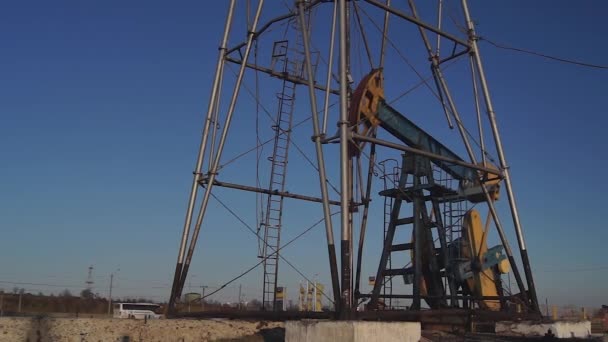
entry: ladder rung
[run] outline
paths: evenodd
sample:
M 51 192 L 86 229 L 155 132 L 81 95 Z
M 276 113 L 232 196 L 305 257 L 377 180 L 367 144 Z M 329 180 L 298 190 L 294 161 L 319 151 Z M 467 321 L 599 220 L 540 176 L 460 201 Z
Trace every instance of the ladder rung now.
M 413 244 L 411 243 L 405 243 L 401 244 L 391 245 L 390 250 L 391 252 L 398 251 L 402 251 L 409 250 L 413 249 Z
M 395 221 L 395 225 L 400 225 L 413 224 L 414 222 L 414 217 L 408 217 L 404 218 L 398 219 Z
M 382 272 L 383 276 L 395 276 L 402 275 L 413 274 L 414 271 L 413 268 L 401 268 L 399 269 L 387 269 Z

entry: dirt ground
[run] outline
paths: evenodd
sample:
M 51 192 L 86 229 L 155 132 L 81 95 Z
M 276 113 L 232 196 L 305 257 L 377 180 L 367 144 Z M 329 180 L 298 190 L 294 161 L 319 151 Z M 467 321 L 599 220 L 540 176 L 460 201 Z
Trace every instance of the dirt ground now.
M 61 318 L 39 317 L 1 317 L 0 322 L 0 342 L 90 342 L 122 341 L 127 342 L 174 342 L 225 341 L 284 341 L 283 322 L 255 322 L 239 320 L 210 319 L 206 320 L 181 319 L 169 320 L 140 320 L 97 318 Z

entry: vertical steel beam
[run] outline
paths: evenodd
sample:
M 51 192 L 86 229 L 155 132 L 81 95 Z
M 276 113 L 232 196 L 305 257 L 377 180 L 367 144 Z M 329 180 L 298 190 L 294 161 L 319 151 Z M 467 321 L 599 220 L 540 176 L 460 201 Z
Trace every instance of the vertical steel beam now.
M 450 108 L 451 112 L 454 117 L 460 134 L 470 159 L 473 164 L 477 163 L 475 155 L 471 146 L 466 132 L 453 99 L 450 92 L 446 81 L 438 65 L 438 58 L 433 56 L 429 41 L 422 27 L 419 27 L 423 40 L 431 58 L 432 67 L 436 74 L 440 87 L 444 94 Z M 488 191 L 484 184 L 480 180 L 480 186 L 484 194 L 490 212 L 495 222 L 496 228 L 506 253 L 509 258 L 516 281 L 523 297 L 526 298 L 526 294 L 521 275 L 517 266 L 514 260 L 513 253 L 495 208 Z M 409 0 L 410 8 L 411 6 L 415 19 L 417 16 L 413 0 Z M 470 50 L 474 49 L 471 45 Z
M 216 70 L 210 96 L 203 132 L 196 163 L 187 210 L 186 216 L 181 239 L 175 271 L 171 294 L 169 301 L 168 310 L 172 310 L 175 302 L 177 290 L 181 277 L 188 238 L 193 215 L 194 207 L 196 201 L 203 162 L 205 157 L 205 152 L 208 139 L 210 126 L 212 122 L 212 118 L 216 103 L 221 82 L 224 63 L 224 59 L 233 18 L 235 4 L 236 0 L 231 0 L 229 6 L 222 39 L 219 50 L 216 66 Z
M 438 89 L 438 93 L 440 101 L 443 107 L 449 127 L 453 128 L 449 113 L 444 99 L 442 90 L 442 86 L 445 86 L 445 81 L 442 74 L 441 70 L 439 68 L 439 55 L 432 52 L 432 47 L 424 29 L 420 26 L 418 26 L 421 37 L 425 46 L 431 62 L 431 69 L 434 80 Z M 411 10 L 414 18 L 418 19 L 418 14 L 413 0 L 408 0 L 408 3 Z M 448 92 L 446 96 L 450 96 Z
M 389 25 L 390 13 L 387 11 L 385 11 L 384 15 L 383 30 L 383 34 L 381 42 L 379 68 L 384 68 L 386 49 L 386 44 L 388 36 L 388 29 Z M 390 7 L 391 3 L 391 0 L 386 0 L 386 6 Z
M 326 232 L 326 236 L 328 247 L 330 268 L 334 298 L 336 309 L 340 308 L 340 288 L 338 276 L 337 262 L 333 232 L 333 228 L 329 203 L 329 198 L 327 184 L 327 179 L 319 125 L 316 96 L 310 49 L 310 44 L 308 30 L 306 26 L 304 1 L 297 1 L 299 15 L 298 17 L 302 34 L 305 53 L 305 66 L 307 75 L 307 79 L 314 134 L 314 140 L 316 152 L 321 192 L 323 203 L 323 209 Z
M 333 65 L 335 40 L 335 36 L 338 4 L 335 0 L 334 4 L 332 20 L 332 27 L 330 35 L 329 53 L 328 62 L 328 66 L 326 82 L 325 88 L 324 107 L 323 116 L 322 133 L 324 136 L 327 132 L 327 125 L 329 114 L 329 99 L 331 82 Z
M 442 22 L 443 4 L 443 0 L 438 0 L 438 7 L 437 26 L 438 30 L 442 31 Z M 440 54 L 440 49 L 441 37 L 438 33 L 437 35 L 436 46 L 436 51 L 435 53 L 438 57 Z
M 362 257 L 369 210 L 369 205 L 371 201 L 371 194 L 373 174 L 375 163 L 375 158 L 376 154 L 375 149 L 375 144 L 371 144 L 371 148 L 368 168 L 368 172 L 364 197 L 362 201 L 364 205 L 358 243 L 358 247 L 356 263 L 355 288 L 355 293 L 357 296 L 360 292 L 360 285 L 362 261 Z
M 445 91 L 449 102 L 453 107 L 453 103 L 442 74 L 438 66 L 438 53 L 434 54 L 429 40 L 423 28 L 419 26 L 420 34 L 427 51 L 432 64 L 431 67 L 438 89 L 442 105 L 448 121 L 448 125 L 452 128 L 452 124 L 442 94 L 442 87 Z M 454 276 L 452 272 L 452 268 L 449 264 L 449 258 L 447 252 L 447 243 L 443 229 L 443 225 L 439 224 L 437 228 L 442 247 L 446 252 L 443 253 L 443 257 L 444 265 L 450 291 L 451 299 L 451 305 L 456 305 L 456 301 L 455 297 L 456 293 L 456 287 L 454 281 Z M 441 222 L 441 220 L 439 208 L 433 200 L 433 209 L 435 213 L 437 222 Z M 414 18 L 418 18 L 418 14 L 413 0 L 409 0 L 408 2 L 413 14 Z M 437 39 L 437 43 L 439 47 L 440 37 L 438 34 Z M 429 172 L 430 176 L 432 177 L 432 171 Z
M 485 151 L 486 151 L 481 116 L 481 111 L 479 101 L 478 89 L 477 82 L 477 78 L 475 70 L 475 66 L 474 57 L 470 54 L 469 58 L 471 70 L 472 78 L 473 93 L 474 97 L 476 113 L 476 117 L 478 126 L 478 132 L 480 141 L 480 145 L 482 165 L 485 167 L 486 165 L 486 158 Z
M 467 2 L 466 0 L 462 0 L 462 5 L 469 35 L 469 39 L 477 70 L 479 75 L 481 86 L 492 131 L 501 168 L 503 173 L 506 191 L 520 251 L 532 306 L 535 311 L 539 312 L 539 306 L 526 246 L 516 204 L 511 183 L 509 168 L 506 161 L 502 144 L 496 121 L 495 113 L 486 79 L 484 70 L 477 43 L 477 38 L 474 25 L 471 19 Z
M 414 257 L 413 264 L 414 268 L 413 287 L 413 300 L 411 309 L 416 310 L 421 310 L 421 298 L 422 266 L 422 254 L 423 250 L 422 237 L 424 226 L 421 216 L 421 208 L 423 204 L 421 198 L 423 196 L 418 194 L 417 190 L 413 200 L 413 215 L 414 219 L 413 223 L 414 235 Z M 418 156 L 414 156 L 414 164 L 413 187 L 416 188 L 420 186 L 420 177 L 416 174 L 418 171 Z
M 188 253 L 184 263 L 181 278 L 175 292 L 176 297 L 180 295 L 186 278 L 188 270 L 198 238 L 203 220 L 206 211 L 220 163 L 222 153 L 235 109 L 246 66 L 251 49 L 252 43 L 255 38 L 255 32 L 263 6 L 264 0 L 260 0 L 256 12 L 248 37 L 241 65 L 237 77 L 225 120 L 225 122 L 216 153 L 212 166 L 209 172 L 208 181 L 202 201 L 197 219 L 189 246 Z
M 351 278 L 351 269 L 350 265 L 351 255 L 350 247 L 349 206 L 349 161 L 350 157 L 348 151 L 349 138 L 348 117 L 348 80 L 347 76 L 348 62 L 348 35 L 347 28 L 348 24 L 346 0 L 338 0 L 339 24 L 340 29 L 339 36 L 339 81 L 340 115 L 338 123 L 339 127 L 340 145 L 340 168 L 341 208 L 341 296 L 341 303 L 340 318 L 349 319 L 352 308 Z
M 375 282 L 369 302 L 369 306 L 373 308 L 377 306 L 381 289 L 386 279 L 385 276 L 385 272 L 391 252 L 396 229 L 397 223 L 401 209 L 403 199 L 397 195 L 394 200 L 391 210 L 389 223 L 384 240 L 382 252 L 376 275 Z M 397 189 L 401 190 L 406 187 L 408 174 L 402 166 L 400 173 Z M 402 156 L 402 165 L 405 165 L 405 155 Z

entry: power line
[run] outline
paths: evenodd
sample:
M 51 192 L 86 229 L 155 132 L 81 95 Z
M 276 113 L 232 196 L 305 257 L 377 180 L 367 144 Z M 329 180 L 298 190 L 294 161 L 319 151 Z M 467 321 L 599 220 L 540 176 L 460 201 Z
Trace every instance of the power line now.
M 494 42 L 484 37 L 479 37 L 479 41 L 484 41 L 488 43 L 497 48 L 519 52 L 540 57 L 552 60 L 575 65 L 592 68 L 601 69 L 608 69 L 608 65 L 603 65 L 595 64 L 579 61 L 553 56 L 538 52 L 530 50 L 509 46 L 502 44 Z
M 230 280 L 220 287 L 221 288 L 204 297 L 207 297 L 214 294 L 222 289 L 227 285 L 237 280 L 245 275 L 254 269 L 261 264 L 264 260 L 268 259 L 272 255 L 277 254 L 282 260 L 302 277 L 309 282 L 312 281 L 282 255 L 278 254 L 278 252 L 292 243 L 317 226 L 324 221 L 324 217 L 315 223 L 300 234 L 295 237 L 282 246 L 275 250 L 270 255 L 265 257 L 259 262 L 253 266 L 236 277 Z M 228 206 L 212 193 L 211 196 L 222 206 L 234 217 L 246 227 L 249 231 L 255 235 L 257 239 L 262 240 L 250 225 L 249 225 Z M 324 293 L 323 294 L 326 298 L 333 303 L 336 303 Z M 340 212 L 337 212 L 330 215 L 330 216 L 334 216 Z M 267 246 L 272 247 L 267 244 Z
M 537 270 L 537 272 L 553 273 L 554 272 L 567 273 L 584 272 L 597 271 L 604 270 L 608 270 L 608 266 L 599 266 L 597 267 L 581 268 L 569 269 L 565 269 L 541 270 Z
M 81 285 L 65 285 L 57 284 L 37 283 L 24 282 L 6 281 L 0 280 L 0 284 L 20 285 L 37 286 L 53 287 L 64 288 L 83 288 L 83 286 Z

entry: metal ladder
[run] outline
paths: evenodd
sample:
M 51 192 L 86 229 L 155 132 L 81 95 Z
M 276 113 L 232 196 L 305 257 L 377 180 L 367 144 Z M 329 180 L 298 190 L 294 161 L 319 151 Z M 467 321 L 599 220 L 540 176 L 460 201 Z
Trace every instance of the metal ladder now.
M 430 161 L 422 157 L 404 156 L 398 186 L 394 188 L 382 191 L 381 195 L 393 198 L 393 204 L 390 215 L 390 222 L 387 229 L 381 258 L 376 277 L 376 283 L 372 292 L 370 303 L 371 308 L 377 307 L 379 299 L 389 297 L 380 294 L 381 286 L 386 280 L 396 276 L 402 276 L 406 284 L 413 284 L 413 296 L 412 309 L 421 309 L 420 277 L 425 276 L 428 294 L 433 297 L 446 295 L 440 270 L 440 263 L 437 256 L 442 255 L 447 256 L 447 242 L 441 213 L 438 198 L 450 190 L 441 185 L 434 182 Z M 393 252 L 412 251 L 426 258 L 425 263 L 415 264 L 416 267 L 402 267 L 392 268 L 388 263 Z M 411 226 L 415 239 L 419 241 L 395 244 L 393 240 L 397 229 L 404 229 L 403 226 Z M 401 206 L 404 200 L 413 204 L 413 215 L 409 217 L 400 217 Z M 435 240 L 433 236 L 432 228 L 437 228 L 437 236 L 444 253 L 436 253 Z M 427 300 L 427 304 L 435 306 L 446 306 L 445 298 Z M 450 280 L 450 293 L 455 294 L 453 280 Z M 418 243 L 420 250 L 414 249 Z M 448 260 L 443 259 L 443 265 Z
M 388 159 L 379 163 L 382 168 L 383 191 L 394 188 L 399 181 L 399 168 L 397 160 L 393 159 Z M 393 294 L 393 277 L 387 277 L 389 278 L 377 280 L 378 281 L 382 281 L 382 292 L 384 299 L 385 309 L 389 309 L 393 308 L 391 295 Z M 392 197 L 384 196 L 384 230 L 383 241 L 385 240 L 389 230 L 391 214 L 394 200 Z M 391 269 L 392 267 L 391 257 L 389 253 L 387 264 L 387 268 Z
M 448 244 L 451 244 L 458 239 L 462 237 L 464 217 L 468 209 L 466 203 L 465 199 L 461 199 L 457 200 L 445 201 L 443 203 L 443 210 L 442 210 L 444 219 L 443 219 L 447 236 Z
M 263 265 L 264 270 L 263 281 L 263 310 L 283 310 L 277 306 L 276 296 L 279 262 L 280 239 L 282 224 L 283 196 L 269 194 L 267 198 L 266 211 L 259 229 L 264 231 L 263 244 L 260 248 L 260 257 L 264 258 Z M 271 162 L 271 171 L 269 185 L 269 190 L 284 192 L 285 188 L 289 148 L 293 121 L 294 104 L 296 95 L 296 84 L 283 78 L 281 92 L 277 94 L 278 104 L 277 116 L 273 128 L 275 135 L 272 156 L 267 159 Z M 290 50 L 288 40 L 274 42 L 271 66 L 275 70 L 280 70 L 283 74 L 303 80 L 305 58 L 303 36 L 296 20 L 292 20 L 290 24 L 295 33 L 295 49 Z M 310 21 L 310 11 L 307 11 L 305 17 L 308 26 Z M 319 61 L 311 61 L 314 71 Z M 291 53 L 292 58 L 287 57 Z
M 267 198 L 265 214 L 260 227 L 263 232 L 263 244 L 260 249 L 260 257 L 264 258 L 263 265 L 264 272 L 263 277 L 263 310 L 278 310 L 276 299 L 277 280 L 279 261 L 280 236 L 282 224 L 283 196 L 268 194 Z M 283 79 L 281 92 L 277 94 L 278 106 L 276 118 L 272 128 L 275 132 L 272 156 L 267 157 L 271 164 L 271 168 L 269 184 L 269 190 L 283 192 L 285 191 L 289 148 L 292 128 L 296 85 Z M 291 65 L 287 56 L 288 52 L 288 40 L 275 42 L 273 50 L 273 66 L 281 68 L 283 73 L 292 73 Z

